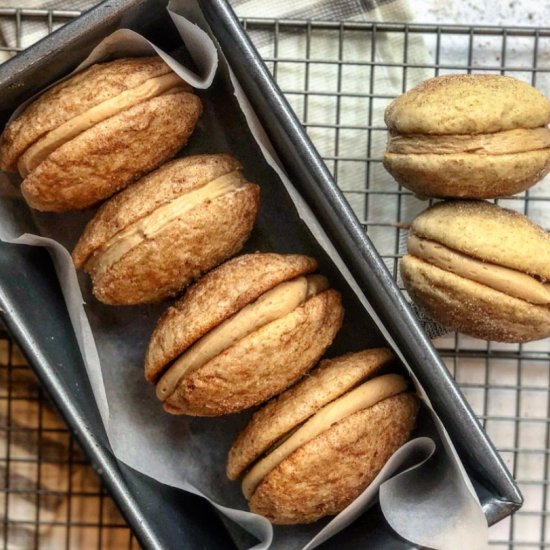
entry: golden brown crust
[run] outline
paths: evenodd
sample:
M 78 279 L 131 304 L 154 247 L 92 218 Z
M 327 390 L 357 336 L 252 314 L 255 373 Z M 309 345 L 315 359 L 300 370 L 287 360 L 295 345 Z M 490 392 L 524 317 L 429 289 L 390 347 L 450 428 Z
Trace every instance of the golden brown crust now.
M 276 524 L 310 523 L 326 516 L 338 513 L 359 496 L 373 480 L 393 453 L 408 440 L 413 429 L 419 407 L 418 398 L 409 392 L 387 399 L 367 409 L 358 412 L 333 425 L 332 427 L 298 449 L 269 473 L 254 492 L 249 502 L 251 511 L 263 515 Z
M 242 248 L 252 229 L 259 207 L 259 186 L 249 183 L 237 190 L 199 205 L 168 225 L 158 234 L 133 248 L 105 271 L 92 272 L 94 294 L 98 300 L 111 305 L 124 305 L 155 302 L 176 294 L 203 273 L 235 254 Z
M 278 440 L 312 415 L 325 405 L 344 394 L 353 387 L 371 376 L 395 357 L 388 348 L 375 348 L 347 354 L 334 359 L 322 361 L 319 367 L 294 386 L 273 400 L 253 415 L 250 421 L 234 442 L 229 452 L 227 467 L 227 476 L 231 479 L 237 479 L 251 463 L 264 453 Z
M 201 113 L 202 107 L 199 98 L 191 93 L 183 92 L 156 97 L 122 112 L 98 124 L 61 146 L 50 155 L 23 181 L 21 190 L 30 206 L 39 210 L 54 211 L 64 211 L 84 208 L 108 197 L 169 159 L 187 142 Z
M 0 167 L 5 170 L 16 171 L 17 160 L 27 148 L 47 133 L 67 121 L 85 112 L 89 109 L 127 90 L 138 86 L 147 80 L 172 71 L 159 56 L 138 58 L 126 58 L 94 65 L 58 84 L 47 91 L 31 104 L 15 119 L 8 124 L 0 140 Z M 192 89 L 182 82 L 190 91 Z
M 242 339 L 207 363 L 183 378 L 176 390 L 164 403 L 165 410 L 174 414 L 183 414 L 203 416 L 216 416 L 237 412 L 258 404 L 281 392 L 295 382 L 313 366 L 331 343 L 342 324 L 343 310 L 338 292 L 330 289 L 313 297 L 281 319 L 271 322 Z
M 266 292 L 280 283 L 317 270 L 317 262 L 312 258 L 300 255 L 283 255 L 271 253 L 259 253 L 240 256 L 227 262 L 204 276 L 191 287 L 182 298 L 166 311 L 159 321 L 149 344 L 145 361 L 145 377 L 150 382 L 156 381 L 166 365 L 172 361 L 205 334 Z
M 174 160 L 145 176 L 129 188 L 117 194 L 101 206 L 97 213 L 86 227 L 73 252 L 74 262 L 77 268 L 82 268 L 89 258 L 119 232 L 152 212 L 161 205 L 187 192 L 229 172 L 242 169 L 240 163 L 229 155 L 219 154 L 215 155 L 196 155 Z
M 499 155 L 462 153 L 440 154 L 435 153 L 415 154 L 401 154 L 386 152 L 384 156 L 384 166 L 397 182 L 411 190 L 420 197 L 459 198 L 491 198 L 509 196 L 527 189 L 546 175 L 550 170 L 550 147 L 531 151 Z
M 484 285 L 443 270 L 413 256 L 407 255 L 401 261 L 401 273 L 406 288 L 412 299 L 422 307 L 431 317 L 447 327 L 481 339 L 515 343 L 536 340 L 550 336 L 550 309 L 545 306 L 535 305 L 507 295 Z
M 403 134 L 419 133 L 424 134 L 469 134 L 488 133 L 519 128 L 533 128 L 546 125 L 550 120 L 550 102 L 537 90 L 525 82 L 509 77 L 498 75 L 476 75 L 445 75 L 427 80 L 395 99 L 387 108 L 385 114 L 385 121 L 388 128 Z
M 484 201 L 456 201 L 440 203 L 426 210 L 413 220 L 411 227 L 412 232 L 418 236 L 438 242 L 448 247 L 478 259 L 514 269 L 550 280 L 550 235 L 523 215 Z

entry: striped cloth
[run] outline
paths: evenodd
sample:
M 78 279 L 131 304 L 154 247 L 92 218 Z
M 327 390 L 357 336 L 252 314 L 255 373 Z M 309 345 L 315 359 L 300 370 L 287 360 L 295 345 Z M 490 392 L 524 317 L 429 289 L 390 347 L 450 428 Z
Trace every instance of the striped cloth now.
M 276 2 L 268 2 L 264 0 L 229 0 L 239 17 L 249 17 L 342 21 L 346 20 L 391 21 L 407 22 L 411 20 L 411 15 L 406 0 L 280 0 Z M 1 38 L 5 45 L 12 47 L 18 45 L 23 48 L 29 46 L 47 34 L 47 27 L 39 21 L 28 22 L 25 27 L 23 35 L 17 39 L 16 30 L 12 22 L 0 19 L 0 26 Z M 47 9 L 85 11 L 91 8 L 99 2 L 92 0 L 0 0 L 0 8 L 8 8 L 20 5 L 26 9 Z

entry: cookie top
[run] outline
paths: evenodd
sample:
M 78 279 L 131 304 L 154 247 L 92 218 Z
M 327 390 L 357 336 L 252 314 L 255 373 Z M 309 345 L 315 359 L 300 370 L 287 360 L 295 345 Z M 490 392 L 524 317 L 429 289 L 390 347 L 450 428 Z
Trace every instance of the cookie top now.
M 159 56 L 135 58 L 125 58 L 93 65 L 49 89 L 35 101 L 25 108 L 23 112 L 6 126 L 0 141 L 0 166 L 5 170 L 15 171 L 17 160 L 27 148 L 43 136 L 70 119 L 82 114 L 91 108 L 129 89 L 139 86 L 149 79 L 169 73 L 171 70 Z M 182 82 L 181 84 L 190 92 L 192 88 Z
M 368 408 L 359 411 L 335 423 L 327 430 L 303 445 L 269 472 L 252 495 L 249 501 L 251 511 L 262 515 L 275 524 L 291 524 L 312 522 L 326 515 L 333 515 L 339 512 L 361 493 L 373 480 L 393 453 L 407 441 L 414 427 L 419 408 L 419 399 L 412 393 L 406 392 L 383 400 Z
M 179 92 L 155 97 L 112 116 L 95 125 L 58 147 L 23 180 L 21 190 L 26 201 L 31 207 L 39 210 L 60 212 L 85 208 L 107 198 L 172 157 L 188 140 L 202 111 L 202 104 L 196 95 L 186 92 Z
M 73 257 L 76 267 L 81 268 L 93 253 L 122 230 L 142 218 L 150 214 L 158 207 L 225 174 L 242 169 L 240 163 L 229 155 L 220 154 L 216 155 L 197 155 L 175 160 L 164 165 L 155 171 L 145 176 L 129 188 L 119 193 L 100 207 L 97 213 L 86 227 L 73 252 Z
M 343 312 L 339 293 L 333 289 L 328 289 L 306 300 L 303 304 L 284 316 L 267 324 L 245 336 L 204 364 L 181 378 L 175 390 L 164 402 L 165 410 L 172 413 L 205 416 L 217 416 L 237 412 L 266 401 L 297 382 L 315 365 L 331 343 L 342 324 Z
M 376 348 L 348 354 L 331 360 L 324 360 L 312 374 L 256 412 L 249 423 L 239 435 L 229 451 L 227 470 L 227 474 L 230 479 L 236 479 L 254 461 L 286 434 L 313 415 L 321 408 L 344 394 L 350 389 L 371 376 L 394 358 L 393 353 L 387 348 Z
M 457 74 L 440 76 L 423 82 L 391 102 L 385 113 L 385 121 L 390 131 L 403 134 L 469 134 L 490 133 L 519 128 L 534 128 L 544 126 L 550 121 L 550 103 L 547 98 L 532 86 L 522 81 L 507 76 L 478 74 Z
M 212 329 L 266 292 L 280 283 L 317 270 L 317 262 L 312 258 L 301 255 L 284 255 L 272 253 L 258 253 L 240 256 L 229 261 L 205 275 L 187 291 L 185 295 L 167 310 L 159 322 L 152 336 L 145 359 L 145 376 L 150 383 L 156 380 L 166 365 L 182 353 L 196 341 Z
M 550 235 L 523 215 L 484 201 L 454 201 L 439 203 L 421 213 L 411 224 L 411 231 L 419 237 L 432 240 L 458 251 L 478 259 L 514 269 L 539 277 L 545 280 L 550 280 Z
M 239 252 L 251 231 L 259 206 L 259 186 L 246 182 L 241 172 L 233 172 L 160 207 L 153 213 L 120 232 L 85 265 L 85 270 L 92 275 L 94 295 L 102 302 L 112 304 L 131 304 L 155 302 L 180 293 L 186 286 L 207 271 Z M 217 181 L 220 194 L 215 194 L 212 187 Z M 228 190 L 228 183 L 238 186 L 232 190 Z M 227 179 L 220 185 L 221 178 Z

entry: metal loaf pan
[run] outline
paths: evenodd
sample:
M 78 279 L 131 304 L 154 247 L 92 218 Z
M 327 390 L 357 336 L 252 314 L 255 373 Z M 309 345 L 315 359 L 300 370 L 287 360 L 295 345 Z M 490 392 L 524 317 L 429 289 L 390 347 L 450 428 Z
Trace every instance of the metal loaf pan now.
M 492 524 L 520 508 L 522 498 L 510 475 L 428 339 L 300 124 L 225 0 L 199 0 L 205 18 L 221 49 L 244 89 L 288 174 L 319 220 L 389 332 L 416 373 L 450 435 L 480 497 L 488 522 Z M 114 498 L 144 548 L 231 548 L 232 540 L 217 514 L 201 499 L 164 486 L 138 473 L 116 460 L 112 454 L 101 422 L 49 256 L 44 250 L 0 243 L 0 307 L 3 320 Z M 35 45 L 0 67 L 0 123 L 2 127 L 13 110 L 26 98 L 75 67 L 99 39 L 121 27 L 132 28 L 167 50 L 179 40 L 171 26 L 164 0 L 111 0 L 105 2 Z M 364 548 L 366 530 L 371 547 L 412 548 L 386 526 L 379 510 L 375 508 L 327 543 L 326 547 Z M 26 228 L 25 213 L 19 211 L 14 201 L 14 211 L 0 214 L 14 216 L 21 220 L 22 229 Z

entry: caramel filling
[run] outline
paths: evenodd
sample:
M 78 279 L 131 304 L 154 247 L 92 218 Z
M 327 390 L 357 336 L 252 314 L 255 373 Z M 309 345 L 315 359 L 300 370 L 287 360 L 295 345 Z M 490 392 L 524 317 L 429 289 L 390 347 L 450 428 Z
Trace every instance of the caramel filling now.
M 407 389 L 407 381 L 401 376 L 394 373 L 373 378 L 322 408 L 287 438 L 283 437 L 279 445 L 251 468 L 242 481 L 242 490 L 245 497 L 249 499 L 265 476 L 296 450 L 330 428 L 334 424 L 361 410 L 374 406 L 375 404 L 400 393 Z
M 162 377 L 156 386 L 156 395 L 162 401 L 166 400 L 176 389 L 182 378 L 199 368 L 246 336 L 267 324 L 285 316 L 293 311 L 311 297 L 327 289 L 329 285 L 327 279 L 320 275 L 311 275 L 306 277 L 302 276 L 290 281 L 281 283 L 274 288 L 266 292 L 254 302 L 248 305 L 205 335 L 178 358 Z
M 437 267 L 482 284 L 513 297 L 521 299 L 533 304 L 546 305 L 550 304 L 550 290 L 549 285 L 541 282 L 528 274 L 509 268 L 490 263 L 484 262 L 448 248 L 434 241 L 423 239 L 411 233 L 408 239 L 408 249 L 409 253 Z
M 93 107 L 84 113 L 67 121 L 47 134 L 28 148 L 18 161 L 18 170 L 21 176 L 25 177 L 33 170 L 55 150 L 64 144 L 100 122 L 134 106 L 138 104 L 163 94 L 184 90 L 186 86 L 175 73 L 171 72 L 160 76 L 149 79 L 135 88 L 126 90 L 115 97 L 109 99 Z
M 536 150 L 550 147 L 550 129 L 544 127 L 532 129 L 516 129 L 489 134 L 469 135 L 426 135 L 422 134 L 400 135 L 389 135 L 387 151 L 391 153 L 404 154 L 417 154 L 430 153 L 441 154 L 464 153 L 492 154 L 496 155 L 516 153 Z
M 243 175 L 240 171 L 234 171 L 217 178 L 202 186 L 192 190 L 156 208 L 152 213 L 129 226 L 115 235 L 86 263 L 85 268 L 88 272 L 93 272 L 96 277 L 103 273 L 128 252 L 146 240 L 152 238 L 168 226 L 168 225 L 205 201 L 210 201 L 235 191 L 242 187 L 246 182 Z

